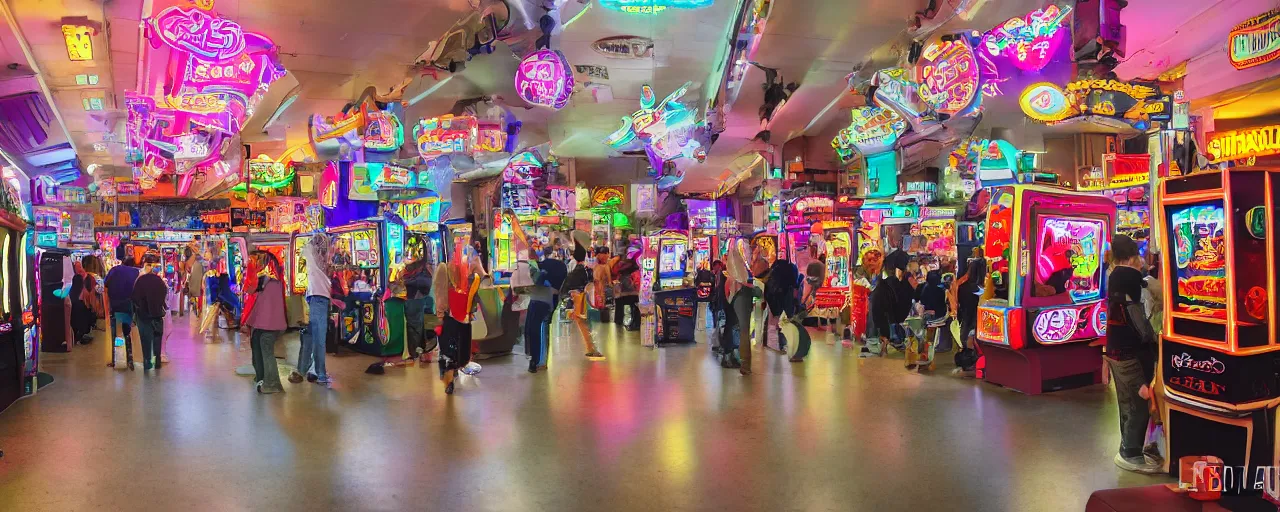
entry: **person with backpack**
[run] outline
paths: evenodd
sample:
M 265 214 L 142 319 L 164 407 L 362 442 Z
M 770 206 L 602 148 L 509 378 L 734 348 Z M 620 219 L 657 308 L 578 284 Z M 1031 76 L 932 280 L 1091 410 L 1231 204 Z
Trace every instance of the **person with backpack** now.
M 1106 357 L 1116 392 L 1121 434 L 1120 448 L 1113 461 L 1120 469 L 1140 473 L 1153 474 L 1161 472 L 1162 461 L 1144 453 L 1145 438 L 1150 415 L 1147 400 L 1141 396 L 1141 389 L 1153 380 L 1157 356 L 1156 341 L 1143 313 L 1140 302 L 1144 285 L 1143 263 L 1136 243 L 1127 235 L 1117 234 L 1112 237 L 1108 263 L 1111 268 L 1107 281 L 1108 321 L 1106 337 Z
M 107 316 L 109 320 L 111 337 L 114 344 L 114 338 L 122 337 L 126 350 L 128 367 L 131 371 L 135 369 L 133 358 L 131 335 L 131 328 L 134 322 L 133 317 L 133 306 L 132 299 L 134 286 L 140 274 L 140 270 L 132 257 L 128 257 L 121 264 L 114 267 L 107 273 L 104 286 L 104 302 L 108 305 Z M 113 359 L 110 366 L 115 367 L 119 362 L 114 360 L 114 350 Z
M 144 258 L 145 270 L 137 279 L 131 296 L 134 312 L 134 319 L 137 325 L 142 349 L 144 370 L 154 369 L 159 370 L 162 362 L 161 355 L 168 286 L 161 274 L 163 268 L 158 255 L 148 254 Z

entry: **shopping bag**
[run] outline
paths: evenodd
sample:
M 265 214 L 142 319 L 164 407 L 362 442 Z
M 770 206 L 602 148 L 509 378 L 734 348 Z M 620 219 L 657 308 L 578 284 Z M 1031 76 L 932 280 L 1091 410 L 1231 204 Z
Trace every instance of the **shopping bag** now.
M 211 329 L 218 314 L 218 307 L 216 304 L 206 305 L 200 316 L 199 329 L 199 333 L 205 333 Z

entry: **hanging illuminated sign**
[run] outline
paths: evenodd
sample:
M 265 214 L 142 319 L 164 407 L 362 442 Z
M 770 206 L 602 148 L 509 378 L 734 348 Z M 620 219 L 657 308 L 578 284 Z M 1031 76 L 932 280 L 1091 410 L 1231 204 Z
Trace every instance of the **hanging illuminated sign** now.
M 1035 120 L 1048 123 L 1060 121 L 1070 116 L 1079 113 L 1077 109 L 1072 108 L 1064 91 L 1056 85 L 1044 81 L 1030 86 L 1022 92 L 1019 98 L 1019 104 L 1026 115 Z
M 1280 154 L 1280 125 L 1272 125 L 1258 128 L 1220 132 L 1215 132 L 1207 137 L 1206 149 L 1209 154 L 1211 163 L 1218 163 L 1223 161 L 1275 155 Z
M 851 115 L 852 119 L 850 126 L 841 130 L 832 142 L 832 146 L 844 161 L 851 158 L 855 150 L 865 155 L 877 153 L 891 149 L 896 140 L 906 129 L 906 122 L 893 110 L 877 107 L 859 107 L 852 109 Z
M 918 94 L 938 112 L 952 115 L 963 112 L 972 106 L 979 90 L 979 67 L 972 48 L 962 39 L 955 39 L 945 42 L 934 42 L 924 48 L 916 65 L 920 83 Z
M 1120 120 L 1140 129 L 1146 129 L 1154 122 L 1166 122 L 1172 120 L 1173 106 L 1172 98 L 1162 93 L 1156 84 L 1137 82 L 1123 82 L 1107 79 L 1072 81 L 1063 89 L 1046 82 L 1031 85 L 1021 93 L 1019 103 L 1024 113 L 1033 119 L 1051 124 L 1082 116 L 1099 116 Z
M 93 53 L 92 36 L 95 30 L 91 27 L 78 25 L 62 25 L 61 28 L 69 60 L 74 61 L 90 61 L 94 58 Z
M 654 14 L 662 12 L 669 8 L 690 9 L 704 8 L 713 4 L 715 0 L 598 0 L 601 6 L 608 9 L 634 14 Z
M 245 34 L 238 23 L 195 9 L 186 10 L 174 6 L 166 9 L 147 23 L 147 36 L 153 47 L 158 48 L 162 43 L 178 50 L 185 51 L 208 60 L 217 61 L 226 60 L 240 55 L 246 48 Z
M 1065 40 L 1068 33 L 1063 23 L 1071 9 L 1070 7 L 1062 8 L 1052 4 L 1042 9 L 1035 10 L 1023 17 L 1012 18 L 988 32 L 982 37 L 982 44 L 991 56 L 1003 56 L 1023 71 L 1039 71 L 1045 67 Z
M 420 120 L 414 128 L 414 135 L 420 155 L 425 159 L 429 159 L 448 154 L 459 153 L 469 153 L 477 128 L 477 122 L 475 117 L 446 115 L 440 117 Z
M 364 149 L 375 152 L 390 152 L 398 150 L 404 143 L 404 129 L 397 115 L 390 111 L 374 111 L 366 114 L 365 125 L 363 136 Z
M 1237 69 L 1245 69 L 1274 61 L 1280 58 L 1280 9 L 1274 9 L 1249 19 L 1235 26 L 1228 36 L 1228 53 L 1231 64 Z
M 515 88 L 520 97 L 531 104 L 559 110 L 566 106 L 573 91 L 574 81 L 570 67 L 562 52 L 543 49 L 532 53 L 524 58 L 518 66 L 515 76 Z
M 678 100 L 688 92 L 693 83 L 686 82 L 658 103 L 653 89 L 648 85 L 642 86 L 641 99 L 641 108 L 629 116 L 622 118 L 622 126 L 604 141 L 614 149 L 622 149 L 636 141 L 640 142 L 646 151 L 653 173 L 665 174 L 667 162 L 677 158 L 705 158 L 705 149 L 694 137 L 696 125 L 696 109 L 690 109 Z M 668 189 L 683 180 L 683 174 L 678 172 L 676 176 L 661 176 L 659 181 L 670 177 L 661 185 Z

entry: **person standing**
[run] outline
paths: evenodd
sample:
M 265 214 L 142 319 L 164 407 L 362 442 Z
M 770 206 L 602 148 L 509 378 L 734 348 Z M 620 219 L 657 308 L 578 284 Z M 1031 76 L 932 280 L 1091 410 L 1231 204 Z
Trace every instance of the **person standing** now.
M 546 369 L 549 353 L 550 321 L 559 297 L 556 293 L 564 283 L 567 273 L 566 265 L 562 260 L 555 258 L 553 254 L 544 254 L 542 260 L 537 263 L 538 275 L 533 277 L 535 285 L 530 294 L 531 300 L 526 318 L 525 339 L 529 347 L 530 362 L 528 371 L 535 374 L 538 369 Z M 536 325 L 537 331 L 531 331 L 531 327 Z
M 297 368 L 289 377 L 289 381 L 293 383 L 301 382 L 304 376 L 310 382 L 326 384 L 333 382 L 327 373 L 325 361 L 325 352 L 330 306 L 332 298 L 332 283 L 329 277 L 331 258 L 331 240 L 327 234 L 317 233 L 307 240 L 303 250 L 304 266 L 306 270 L 307 280 L 306 302 L 308 307 L 308 323 L 306 334 L 301 337 Z
M 84 269 L 81 261 L 73 262 L 74 275 L 68 297 L 71 303 L 70 318 L 70 326 L 72 330 L 74 344 L 85 344 L 91 340 L 90 331 L 96 318 L 85 298 L 86 281 L 89 277 Z
M 1108 305 L 1108 321 L 1106 337 L 1106 355 L 1116 392 L 1121 436 L 1120 448 L 1113 461 L 1117 466 L 1128 471 L 1152 474 L 1162 471 L 1160 461 L 1144 453 L 1145 436 L 1150 416 L 1147 401 L 1140 394 L 1140 390 L 1153 380 L 1157 353 L 1154 340 L 1145 340 L 1140 333 L 1130 322 L 1147 322 L 1146 318 L 1129 318 L 1127 305 L 1140 302 L 1144 285 L 1144 276 L 1141 270 L 1142 262 L 1137 245 L 1129 236 L 1117 234 L 1112 237 L 1109 263 L 1112 269 L 1107 281 Z
M 591 358 L 604 358 L 603 354 L 599 352 L 594 342 L 588 320 L 586 304 L 586 287 L 592 284 L 592 279 L 588 272 L 585 264 L 586 252 L 582 245 L 575 242 L 575 248 L 573 254 L 574 267 L 569 272 L 558 292 L 559 297 L 569 297 L 573 308 L 569 313 L 582 338 L 587 350 L 586 357 Z
M 459 255 L 454 263 L 440 263 L 434 275 L 433 291 L 437 314 L 443 321 L 440 338 L 440 356 L 438 361 L 441 381 L 445 384 L 445 394 L 453 395 L 458 371 L 470 363 L 472 339 L 472 314 L 476 294 L 479 288 L 480 277 L 467 260 Z
M 728 251 L 726 290 L 731 298 L 730 302 L 737 325 L 737 343 L 723 347 L 725 354 L 722 358 L 722 367 L 739 369 L 742 375 L 751 375 L 751 333 L 750 328 L 753 303 L 757 292 L 753 284 L 751 271 L 747 263 L 748 249 L 744 240 L 739 239 L 735 241 Z
M 260 270 L 256 277 L 256 296 L 246 315 L 245 325 L 251 329 L 251 346 L 256 388 L 259 393 L 268 394 L 284 392 L 274 352 L 275 343 L 280 335 L 289 327 L 285 302 L 281 265 L 274 254 L 263 251 L 253 256 L 261 262 L 254 267 Z
M 640 327 L 640 311 L 638 306 L 639 298 L 639 266 L 636 260 L 640 252 L 639 247 L 630 247 L 623 258 L 619 260 L 612 270 L 617 280 L 619 293 L 615 301 L 614 323 L 618 326 L 624 325 L 624 307 L 629 309 L 631 316 L 630 322 L 626 322 L 626 329 L 630 331 L 638 331 Z
M 600 321 L 607 324 L 610 320 L 610 313 L 608 300 L 614 281 L 609 263 L 610 251 L 607 246 L 599 246 L 594 249 L 594 264 L 591 271 L 593 286 L 591 297 L 592 306 L 598 310 L 600 315 Z
M 161 365 L 161 354 L 166 308 L 165 300 L 168 293 L 167 283 L 160 274 L 163 268 L 157 255 L 148 254 L 144 259 L 146 271 L 139 276 L 133 288 L 132 301 L 142 349 L 144 370 L 159 369 Z
M 128 256 L 121 264 L 114 267 L 108 272 L 105 281 L 104 301 L 108 306 L 107 315 L 109 319 L 111 337 L 114 344 L 114 338 L 122 337 L 126 349 L 128 369 L 135 370 L 130 332 L 133 324 L 133 309 L 132 298 L 134 285 L 140 274 L 140 270 L 132 256 Z M 118 362 L 113 359 L 110 366 L 114 367 Z M 117 336 L 117 325 L 119 325 L 119 336 Z
M 425 258 L 419 258 L 406 265 L 401 275 L 406 294 L 405 311 L 404 315 L 406 324 L 405 333 L 407 350 L 410 358 L 417 358 L 423 363 L 428 362 L 430 348 L 425 346 L 425 316 L 427 298 L 432 287 L 432 277 Z
M 192 311 L 197 313 L 202 310 L 205 279 L 205 268 L 203 260 L 200 254 L 193 251 L 191 258 L 187 261 L 187 273 L 183 291 L 184 296 L 183 305 L 184 308 L 189 306 Z

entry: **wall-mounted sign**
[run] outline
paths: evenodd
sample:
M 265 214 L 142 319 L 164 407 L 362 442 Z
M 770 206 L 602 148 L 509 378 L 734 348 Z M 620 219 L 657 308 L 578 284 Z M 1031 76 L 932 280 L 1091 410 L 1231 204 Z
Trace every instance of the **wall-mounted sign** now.
M 1079 111 L 1069 105 L 1069 101 L 1064 91 L 1056 85 L 1044 81 L 1030 86 L 1021 93 L 1019 100 L 1019 104 L 1026 115 L 1035 120 L 1048 123 L 1060 121 Z
M 1249 19 L 1235 26 L 1228 36 L 1228 53 L 1231 64 L 1237 69 L 1245 69 L 1274 61 L 1280 57 L 1280 9 L 1274 9 Z
M 1263 127 L 1212 133 L 1207 138 L 1206 149 L 1210 157 L 1211 163 L 1218 163 L 1223 161 L 1274 155 L 1280 154 L 1280 125 L 1271 125 Z
M 1097 191 L 1111 189 L 1124 188 L 1147 184 L 1150 179 L 1150 164 L 1151 154 L 1127 154 L 1105 153 L 1102 157 L 1102 166 L 1097 168 L 1097 172 L 1082 175 L 1077 184 L 1077 190 L 1084 191 Z
M 920 59 L 916 63 L 920 85 L 918 94 L 938 112 L 953 115 L 968 110 L 974 103 L 979 91 L 979 73 L 978 64 L 972 48 L 963 39 L 955 39 L 945 42 L 939 41 L 931 43 L 923 49 Z
M 848 128 L 842 129 L 832 142 L 832 146 L 844 161 L 851 158 L 854 150 L 866 155 L 882 152 L 892 148 L 897 139 L 906 129 L 906 122 L 894 111 L 879 107 L 859 107 L 851 110 L 852 121 Z
M 594 65 L 574 65 L 573 67 L 576 72 L 585 76 L 588 78 L 604 80 L 608 80 L 609 78 L 608 68 L 606 66 Z
M 574 81 L 570 67 L 562 52 L 543 49 L 534 52 L 525 57 L 518 66 L 515 76 L 515 88 L 520 97 L 531 104 L 559 110 L 566 106 L 573 91 Z
M 62 25 L 61 28 L 69 60 L 74 61 L 89 61 L 94 59 L 93 53 L 92 36 L 94 32 L 93 28 L 87 26 L 75 25 Z
M 707 7 L 713 4 L 715 0 L 599 0 L 599 5 L 604 8 L 633 14 L 655 14 L 663 12 L 669 8 L 690 9 L 695 9 Z
M 653 57 L 654 43 L 652 39 L 635 36 L 625 35 L 605 38 L 595 41 L 591 46 L 593 50 L 609 58 L 626 59 L 648 59 Z
M 1018 68 L 1024 71 L 1039 71 L 1045 67 L 1065 40 L 1068 33 L 1063 23 L 1072 8 L 1061 8 L 1052 4 L 1042 9 L 1035 10 L 1023 17 L 1012 18 L 988 32 L 982 37 L 982 44 L 990 56 L 1004 56 Z
M 612 203 L 614 205 L 622 205 L 626 200 L 626 187 L 623 185 L 615 185 L 611 186 L 605 186 L 595 187 L 592 192 L 591 199 L 591 207 L 607 206 Z

